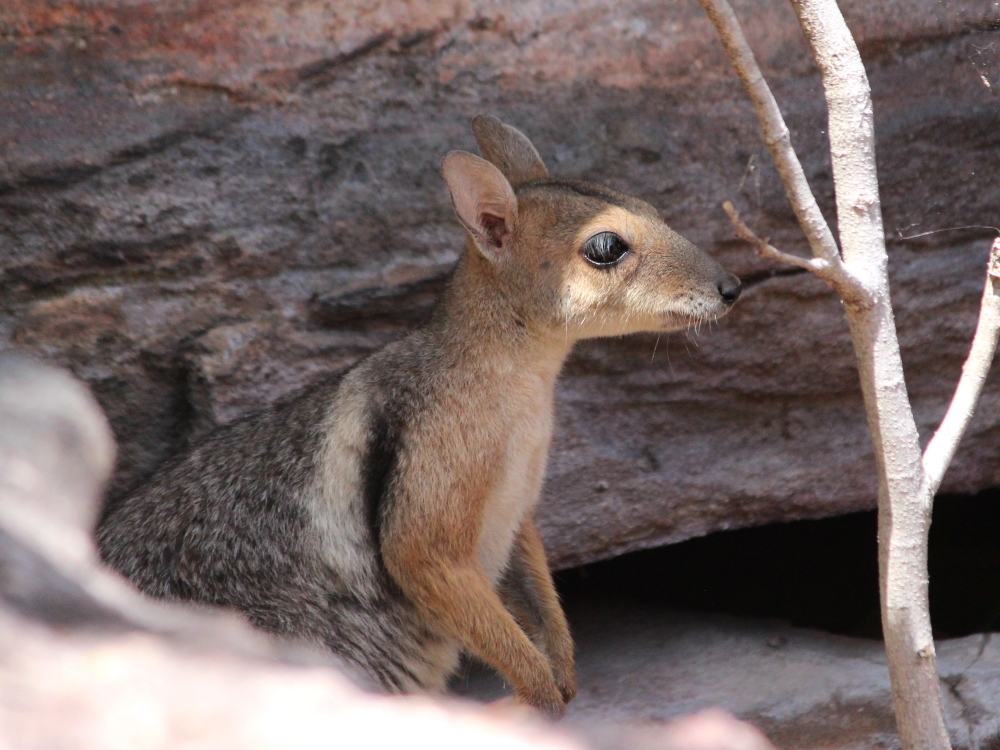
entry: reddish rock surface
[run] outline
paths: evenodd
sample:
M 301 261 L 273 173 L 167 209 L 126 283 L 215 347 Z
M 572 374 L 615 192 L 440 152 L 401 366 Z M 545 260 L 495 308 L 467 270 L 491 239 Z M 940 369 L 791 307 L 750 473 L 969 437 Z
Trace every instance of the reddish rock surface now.
M 875 504 L 874 468 L 846 327 L 837 302 L 819 281 L 757 260 L 735 238 L 718 204 L 733 198 L 754 228 L 787 251 L 806 251 L 747 104 L 698 5 L 693 0 L 600 2 L 263 2 L 6 0 L 0 13 L 0 344 L 18 347 L 70 369 L 89 383 L 109 416 L 121 449 L 113 493 L 121 493 L 201 430 L 279 397 L 324 369 L 343 369 L 424 317 L 462 240 L 436 165 L 450 148 L 474 148 L 467 121 L 479 111 L 496 113 L 529 133 L 555 174 L 594 179 L 645 197 L 679 230 L 743 276 L 748 288 L 732 315 L 702 333 L 584 343 L 568 363 L 558 396 L 558 428 L 540 520 L 554 564 L 565 566 L 726 528 L 864 509 Z M 903 0 L 842 3 L 869 68 L 875 103 L 879 164 L 897 318 L 918 424 L 926 435 L 943 413 L 973 331 L 992 225 L 1000 225 L 1000 5 Z M 833 216 L 821 88 L 789 8 L 780 0 L 736 5 L 781 104 L 821 206 Z M 994 373 L 944 489 L 969 491 L 1000 484 L 1000 381 Z M 911 239 L 914 234 L 980 225 Z

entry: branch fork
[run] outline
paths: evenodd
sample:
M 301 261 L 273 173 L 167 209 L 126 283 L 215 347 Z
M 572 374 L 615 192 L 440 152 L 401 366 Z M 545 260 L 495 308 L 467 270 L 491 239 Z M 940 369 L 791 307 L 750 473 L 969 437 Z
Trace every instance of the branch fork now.
M 946 414 L 924 452 L 922 460 L 926 490 L 932 495 L 937 491 L 971 418 L 994 357 L 1000 333 L 1000 237 L 993 241 L 987 265 L 986 282 L 981 304 L 977 328 L 958 384 Z
M 869 307 L 872 303 L 872 295 L 860 280 L 850 271 L 837 254 L 832 260 L 824 257 L 805 258 L 782 251 L 771 245 L 768 239 L 761 239 L 745 224 L 731 202 L 727 201 L 722 204 L 739 237 L 747 242 L 756 246 L 758 257 L 774 260 L 805 269 L 816 275 L 841 296 L 845 303 L 864 308 Z

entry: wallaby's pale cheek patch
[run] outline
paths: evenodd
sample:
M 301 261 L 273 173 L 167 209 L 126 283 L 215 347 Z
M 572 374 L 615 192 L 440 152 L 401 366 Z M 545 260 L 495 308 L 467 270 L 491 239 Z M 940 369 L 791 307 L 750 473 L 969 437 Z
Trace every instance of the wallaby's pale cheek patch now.
M 566 321 L 591 328 L 598 324 L 602 330 L 611 322 L 607 320 L 607 304 L 616 298 L 620 299 L 624 288 L 623 271 L 625 264 L 634 264 L 635 260 L 631 252 L 613 267 L 596 267 L 587 261 L 581 251 L 587 241 L 604 232 L 613 232 L 631 247 L 641 232 L 640 219 L 630 212 L 617 206 L 609 206 L 591 219 L 575 233 L 568 250 L 570 254 L 563 294 L 563 309 Z M 609 333 L 613 335 L 618 331 L 614 330 Z
M 674 330 L 722 313 L 714 287 L 703 279 L 706 274 L 701 266 L 715 264 L 693 246 L 681 240 L 656 219 L 635 213 L 619 206 L 609 206 L 582 225 L 575 235 L 573 255 L 568 265 L 563 305 L 568 325 L 575 324 L 578 334 L 585 337 L 619 335 L 641 331 Z M 629 251 L 616 262 L 602 265 L 589 262 L 583 250 L 590 239 L 606 232 L 613 233 L 629 246 Z
M 592 279 L 587 277 L 583 274 L 574 274 L 565 284 L 563 292 L 564 297 L 563 301 L 564 313 L 567 320 L 574 321 L 582 319 L 600 307 L 606 296 L 605 290 L 594 284 Z

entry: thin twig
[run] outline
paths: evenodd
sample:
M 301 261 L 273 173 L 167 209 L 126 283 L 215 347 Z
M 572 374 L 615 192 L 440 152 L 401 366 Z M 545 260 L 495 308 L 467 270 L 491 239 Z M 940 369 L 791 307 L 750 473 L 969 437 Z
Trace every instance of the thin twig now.
M 790 141 L 790 135 L 776 102 L 757 64 L 734 13 L 726 0 L 699 0 L 718 32 L 729 58 L 746 90 L 758 116 L 764 141 L 769 150 L 779 172 L 797 219 L 808 239 L 813 255 L 832 263 L 840 260 L 840 253 L 830 228 L 820 210 Z
M 982 299 L 978 324 L 969 353 L 953 397 L 945 416 L 923 454 L 925 481 L 929 493 L 933 495 L 938 489 L 971 418 L 991 365 L 1000 335 L 1000 237 L 992 245 L 988 263 L 985 287 Z
M 731 202 L 725 201 L 723 206 L 739 237 L 747 242 L 756 246 L 759 257 L 771 259 L 799 267 L 821 275 L 831 266 L 828 262 L 820 258 L 809 259 L 783 252 L 769 244 L 769 240 L 758 237 L 743 221 Z
M 847 301 L 858 304 L 867 304 L 867 294 L 864 289 L 846 270 L 840 262 L 836 260 L 832 263 L 823 258 L 805 258 L 784 252 L 769 244 L 769 240 L 758 237 L 743 221 L 731 202 L 727 201 L 722 204 L 725 211 L 741 239 L 755 246 L 759 257 L 771 259 L 808 270 L 820 278 Z

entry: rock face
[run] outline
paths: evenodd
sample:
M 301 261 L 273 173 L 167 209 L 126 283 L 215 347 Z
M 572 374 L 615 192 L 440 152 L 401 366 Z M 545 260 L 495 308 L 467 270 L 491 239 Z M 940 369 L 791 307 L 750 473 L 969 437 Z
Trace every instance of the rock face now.
M 343 369 L 424 319 L 463 241 L 436 167 L 450 148 L 474 149 L 467 121 L 478 112 L 494 112 L 529 133 L 555 175 L 590 178 L 648 199 L 680 231 L 744 278 L 748 290 L 730 317 L 698 333 L 585 343 L 568 363 L 558 396 L 558 426 L 540 522 L 554 565 L 565 566 L 726 528 L 858 510 L 875 504 L 874 466 L 846 327 L 837 302 L 819 281 L 758 260 L 736 240 L 718 204 L 733 198 L 756 231 L 787 251 L 806 252 L 749 107 L 699 6 L 690 0 L 556 3 L 477 0 L 313 1 L 6 0 L 0 14 L 0 347 L 15 346 L 67 367 L 89 383 L 107 413 L 121 449 L 112 494 L 122 493 L 195 435 L 302 385 L 320 371 Z M 926 434 L 943 414 L 973 330 L 989 240 L 1000 203 L 1000 45 L 995 44 L 1000 5 L 929 0 L 870 3 L 842 2 L 869 68 L 875 103 L 879 163 L 897 318 L 918 424 Z M 832 192 L 820 86 L 790 10 L 781 0 L 737 4 L 823 207 L 832 216 Z M 944 487 L 967 492 L 1000 483 L 1000 380 L 994 375 Z

